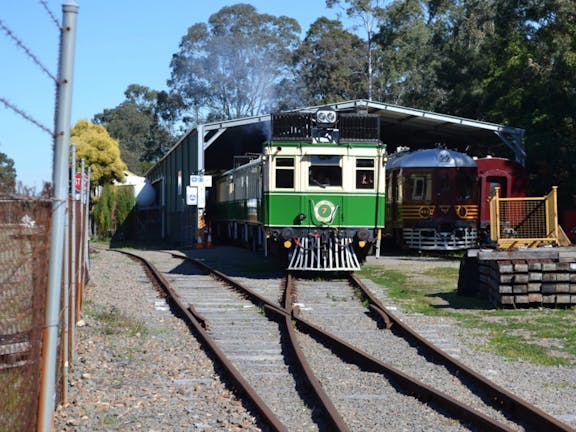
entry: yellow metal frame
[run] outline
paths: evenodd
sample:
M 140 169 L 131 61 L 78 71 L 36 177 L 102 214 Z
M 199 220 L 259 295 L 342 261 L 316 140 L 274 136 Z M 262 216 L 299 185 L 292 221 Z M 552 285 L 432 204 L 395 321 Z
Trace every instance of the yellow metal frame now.
M 557 202 L 557 186 L 554 186 L 549 194 L 543 197 L 509 198 L 500 198 L 500 187 L 495 189 L 495 194 L 490 201 L 490 233 L 492 241 L 496 242 L 499 248 L 530 247 L 537 247 L 549 245 L 566 246 L 572 244 L 558 223 Z

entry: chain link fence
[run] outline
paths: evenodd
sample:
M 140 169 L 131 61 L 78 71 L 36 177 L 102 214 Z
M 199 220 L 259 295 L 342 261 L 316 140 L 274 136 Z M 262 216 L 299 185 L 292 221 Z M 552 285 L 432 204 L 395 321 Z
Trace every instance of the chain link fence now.
M 43 368 L 43 354 L 42 343 L 46 320 L 46 303 L 48 290 L 52 201 L 44 199 L 0 199 L 0 432 L 26 432 L 37 430 Z M 68 377 L 66 365 L 73 366 L 76 322 L 81 318 L 82 294 L 88 280 L 87 235 L 87 220 L 82 202 L 78 200 L 69 200 L 68 215 L 67 252 L 63 270 L 67 271 L 61 293 L 55 397 L 56 404 L 65 403 Z
M 47 200 L 0 200 L 0 407 L 0 423 L 2 431 L 30 431 L 36 429 L 39 390 L 40 386 L 42 334 L 45 320 L 45 308 L 48 279 L 48 264 L 50 236 L 51 202 Z

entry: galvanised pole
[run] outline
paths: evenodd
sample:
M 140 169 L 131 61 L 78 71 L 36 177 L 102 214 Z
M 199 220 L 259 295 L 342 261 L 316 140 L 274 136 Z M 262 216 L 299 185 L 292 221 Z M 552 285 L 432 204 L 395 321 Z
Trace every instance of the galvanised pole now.
M 86 280 L 85 274 L 89 271 L 90 267 L 89 252 L 89 243 L 91 234 L 90 227 L 90 206 L 91 176 L 91 167 L 89 166 L 87 170 L 86 176 L 87 180 L 84 192 L 84 197 L 85 201 L 84 206 L 84 216 L 85 220 L 84 224 L 83 237 L 84 250 L 82 262 L 82 281 Z
M 70 136 L 72 85 L 76 30 L 76 22 L 79 6 L 74 1 L 68 1 L 62 5 L 63 15 L 63 22 L 61 31 L 60 52 L 56 102 L 54 155 L 53 164 L 53 182 L 54 192 L 49 267 L 46 321 L 43 342 L 43 368 L 38 419 L 38 431 L 45 432 L 51 432 L 53 423 L 55 407 L 55 383 L 56 379 L 60 300 L 61 296 L 64 241 L 64 229 L 66 213 L 68 182 L 68 161 Z

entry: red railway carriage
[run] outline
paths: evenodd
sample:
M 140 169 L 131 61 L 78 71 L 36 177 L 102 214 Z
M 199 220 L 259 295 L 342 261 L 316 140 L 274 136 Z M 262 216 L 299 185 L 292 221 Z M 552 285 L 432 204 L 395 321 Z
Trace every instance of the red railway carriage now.
M 528 192 L 528 175 L 526 169 L 518 163 L 512 160 L 496 157 L 476 158 L 476 162 L 478 169 L 478 179 L 480 191 L 480 229 L 486 229 L 490 225 L 490 213 L 489 202 L 491 197 L 494 196 L 496 187 L 500 187 L 500 197 L 505 198 L 513 198 L 526 197 Z

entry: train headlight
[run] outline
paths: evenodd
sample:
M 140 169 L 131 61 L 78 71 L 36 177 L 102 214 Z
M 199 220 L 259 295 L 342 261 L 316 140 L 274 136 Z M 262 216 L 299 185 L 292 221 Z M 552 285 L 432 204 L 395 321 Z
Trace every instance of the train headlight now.
M 322 126 L 327 127 L 334 126 L 336 122 L 337 116 L 335 110 L 329 110 L 323 109 L 317 111 L 316 116 L 317 126 Z
M 365 247 L 367 242 L 363 240 L 360 240 L 358 243 L 358 244 L 360 248 L 364 248 Z
M 287 249 L 291 248 L 292 244 L 291 240 L 286 240 L 285 242 L 284 240 L 283 246 Z
M 369 239 L 370 235 L 368 231 L 366 230 L 359 230 L 356 234 L 357 238 L 361 241 L 366 241 Z
M 281 232 L 281 235 L 284 240 L 289 240 L 294 237 L 294 232 L 291 228 L 287 227 L 285 228 L 283 228 Z

